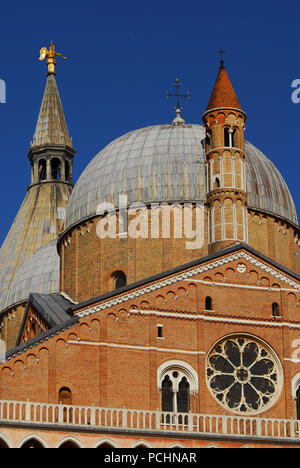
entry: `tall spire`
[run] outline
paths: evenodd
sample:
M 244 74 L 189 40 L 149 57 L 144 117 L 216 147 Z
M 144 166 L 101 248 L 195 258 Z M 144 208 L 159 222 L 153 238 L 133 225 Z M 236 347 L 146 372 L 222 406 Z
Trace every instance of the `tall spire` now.
M 64 228 L 65 214 L 73 187 L 72 178 L 72 168 L 75 151 L 72 146 L 72 142 L 68 130 L 55 77 L 55 56 L 48 56 L 48 50 L 44 48 L 44 58 L 49 59 L 47 81 L 44 95 L 33 140 L 29 150 L 28 156 L 31 166 L 31 181 L 23 203 L 0 250 L 0 311 L 12 305 L 7 302 L 9 296 L 9 288 L 18 269 L 21 264 L 43 246 L 57 238 Z M 15 319 L 20 321 L 20 315 Z
M 32 167 L 31 184 L 39 184 L 45 182 L 66 183 L 72 185 L 72 171 L 73 159 L 76 151 L 73 149 L 72 140 L 69 135 L 66 121 L 55 77 L 55 56 L 62 55 L 55 51 L 55 45 L 51 44 L 48 51 L 45 47 L 41 49 L 40 56 L 40 61 L 47 57 L 48 72 L 46 86 L 34 136 L 30 148 L 28 155 Z
M 224 64 L 223 56 L 221 56 L 221 60 L 219 72 L 207 107 L 207 111 L 218 108 L 231 108 L 235 109 L 242 110 L 242 109 L 226 70 Z M 221 52 L 224 53 L 224 51 Z
M 54 73 L 48 75 L 48 76 L 44 95 L 32 144 L 31 147 L 35 147 L 43 145 L 64 145 L 72 148 L 72 141 L 69 134 L 60 97 Z

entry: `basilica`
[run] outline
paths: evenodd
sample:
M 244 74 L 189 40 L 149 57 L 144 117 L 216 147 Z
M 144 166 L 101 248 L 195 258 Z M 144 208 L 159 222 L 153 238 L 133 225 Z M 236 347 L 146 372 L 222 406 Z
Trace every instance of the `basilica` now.
M 245 138 L 247 116 L 235 92 L 222 59 L 207 107 L 195 123 L 185 123 L 179 103 L 173 121 L 134 130 L 114 140 L 93 157 L 77 181 L 73 181 L 72 170 L 76 153 L 68 129 L 56 80 L 56 57 L 60 55 L 53 44 L 41 50 L 40 60 L 47 59 L 48 72 L 44 95 L 34 135 L 28 151 L 28 191 L 0 250 L 0 336 L 3 350 L 0 366 L 0 448 L 225 448 L 300 447 L 300 231 L 293 199 L 281 174 L 268 157 Z

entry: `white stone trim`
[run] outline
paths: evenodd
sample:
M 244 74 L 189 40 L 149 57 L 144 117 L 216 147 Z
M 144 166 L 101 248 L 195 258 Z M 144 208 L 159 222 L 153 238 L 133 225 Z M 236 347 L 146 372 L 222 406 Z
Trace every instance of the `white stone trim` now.
M 18 444 L 17 447 L 19 450 L 27 442 L 31 440 L 37 441 L 39 443 L 44 447 L 42 448 L 49 448 L 49 447 L 46 443 L 38 434 L 34 433 L 32 433 L 23 438 Z
M 57 443 L 55 448 L 59 448 L 65 443 L 71 442 L 77 445 L 78 445 L 79 448 L 85 448 L 81 441 L 75 437 L 70 435 L 68 435 L 64 437 Z
M 106 301 L 101 304 L 89 308 L 76 314 L 80 317 L 85 317 L 90 315 L 107 309 L 114 306 L 142 296 L 146 294 L 177 283 L 184 280 L 191 279 L 196 275 L 201 274 L 228 264 L 234 261 L 242 259 L 248 262 L 254 266 L 292 287 L 294 291 L 300 291 L 300 284 L 295 280 L 290 279 L 288 276 L 276 270 L 272 267 L 265 264 L 251 255 L 245 252 L 237 252 L 223 258 L 204 265 L 199 266 L 185 272 L 169 277 L 164 280 L 155 282 L 155 283 L 132 292 L 127 293 L 123 295 Z
M 300 372 L 293 377 L 291 384 L 292 382 L 292 396 L 295 401 L 297 399 L 297 395 L 296 395 L 298 388 L 299 390 L 300 384 Z
M 165 362 L 158 367 L 157 372 L 157 386 L 158 390 L 162 390 L 162 383 L 165 376 L 167 374 L 170 372 L 177 371 L 179 374 L 177 385 L 174 381 L 173 386 L 175 392 L 178 392 L 178 385 L 184 375 L 186 377 L 190 385 L 190 389 L 191 393 L 198 393 L 199 389 L 199 385 L 198 374 L 192 366 L 186 362 L 177 360 L 171 360 L 166 362 Z
M 146 351 L 153 351 L 171 353 L 191 355 L 205 355 L 205 351 L 194 351 L 178 349 L 170 348 L 161 348 L 154 346 L 146 346 L 130 345 L 128 344 L 124 345 L 119 343 L 105 342 L 93 342 L 79 341 L 69 340 L 68 343 L 74 345 L 79 345 L 96 346 L 100 347 L 103 346 L 109 348 L 130 349 Z

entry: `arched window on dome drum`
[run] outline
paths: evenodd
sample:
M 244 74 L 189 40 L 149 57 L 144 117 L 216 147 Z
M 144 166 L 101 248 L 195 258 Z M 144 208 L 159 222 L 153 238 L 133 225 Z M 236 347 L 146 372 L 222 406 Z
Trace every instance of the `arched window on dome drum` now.
M 297 391 L 296 394 L 296 406 L 297 420 L 300 420 L 300 386 L 299 386 Z
M 55 158 L 51 161 L 51 176 L 53 180 L 60 180 L 61 176 L 61 162 L 59 159 Z
M 46 180 L 47 175 L 46 168 L 46 160 L 42 159 L 41 159 L 38 164 L 38 175 L 39 181 L 43 181 Z
M 115 284 L 115 289 L 119 289 L 126 286 L 127 284 L 127 280 L 126 275 L 122 272 L 117 272 L 113 275 Z

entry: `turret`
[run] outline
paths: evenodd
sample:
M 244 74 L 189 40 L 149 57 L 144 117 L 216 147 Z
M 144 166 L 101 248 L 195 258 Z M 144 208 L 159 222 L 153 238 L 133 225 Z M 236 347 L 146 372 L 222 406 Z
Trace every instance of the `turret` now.
M 224 66 L 224 62 L 222 59 L 216 82 L 203 119 L 206 130 L 206 154 L 208 194 L 207 202 L 209 209 L 209 236 L 210 250 L 214 252 L 237 242 L 248 242 L 247 217 L 247 203 L 245 161 L 244 136 L 246 116 L 239 102 Z

